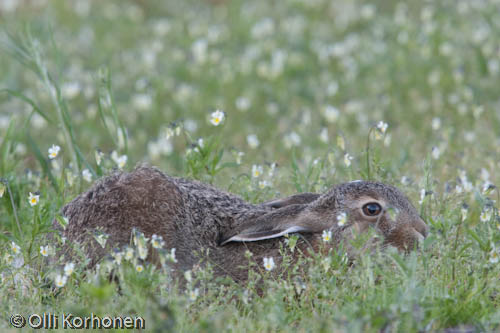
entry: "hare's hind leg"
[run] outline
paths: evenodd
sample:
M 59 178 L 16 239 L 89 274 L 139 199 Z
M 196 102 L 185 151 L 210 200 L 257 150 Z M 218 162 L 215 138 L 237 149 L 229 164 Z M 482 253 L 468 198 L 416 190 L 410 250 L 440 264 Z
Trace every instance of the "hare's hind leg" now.
M 167 247 L 175 247 L 169 243 L 175 242 L 176 221 L 185 217 L 182 196 L 178 188 L 170 178 L 157 169 L 146 167 L 140 167 L 132 172 L 116 174 L 103 179 L 86 192 L 80 195 L 63 208 L 63 215 L 68 218 L 69 222 L 63 234 L 68 239 L 79 243 L 85 246 L 87 256 L 91 259 L 91 266 L 113 249 L 130 243 L 131 233 L 134 228 L 143 233 L 149 238 L 154 234 L 161 235 L 165 241 Z M 95 238 L 97 232 L 104 232 L 109 237 L 104 248 L 98 244 Z

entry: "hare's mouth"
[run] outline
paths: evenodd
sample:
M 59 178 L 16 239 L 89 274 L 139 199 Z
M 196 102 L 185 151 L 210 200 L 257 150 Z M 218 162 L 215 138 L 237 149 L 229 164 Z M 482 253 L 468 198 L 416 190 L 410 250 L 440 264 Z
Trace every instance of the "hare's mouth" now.
M 425 238 L 426 238 L 428 234 L 429 228 L 422 218 L 419 218 L 415 223 L 415 224 L 413 227 L 417 232 Z
M 427 236 L 427 231 L 422 232 L 418 231 L 420 230 L 414 229 L 416 237 L 418 242 L 422 242 Z
M 383 248 L 386 248 L 392 246 L 402 251 L 407 253 L 414 249 L 419 248 L 427 235 L 427 229 L 422 230 L 412 227 L 408 229 L 395 229 L 384 238 Z

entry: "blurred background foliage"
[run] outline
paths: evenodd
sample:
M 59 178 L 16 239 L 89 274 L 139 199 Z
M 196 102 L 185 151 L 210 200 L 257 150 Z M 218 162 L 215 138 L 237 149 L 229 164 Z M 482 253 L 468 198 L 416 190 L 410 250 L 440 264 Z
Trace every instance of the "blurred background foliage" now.
M 404 174 L 418 176 L 422 171 L 422 161 L 435 145 L 446 158 L 440 159 L 436 172 L 449 179 L 460 165 L 476 175 L 481 167 L 494 168 L 497 160 L 500 122 L 497 87 L 499 70 L 498 6 L 495 1 L 384 2 L 336 1 L 161 1 L 77 1 L 9 1 L 1 5 L 2 29 L 18 37 L 28 30 L 43 47 L 43 60 L 66 100 L 80 148 L 90 159 L 96 147 L 106 152 L 119 149 L 105 130 L 98 111 L 99 88 L 98 71 L 104 67 L 109 70 L 116 108 L 129 137 L 129 157 L 132 162 L 149 161 L 172 173 L 182 173 L 186 139 L 165 139 L 165 129 L 173 122 L 181 122 L 196 139 L 215 132 L 207 120 L 210 112 L 220 109 L 226 112 L 227 120 L 223 132 L 225 148 L 244 152 L 246 163 L 276 162 L 289 166 L 292 148 L 305 162 L 324 156 L 337 146 L 337 135 L 345 137 L 346 151 L 357 158 L 357 168 L 362 169 L 368 129 L 382 119 L 389 124 L 390 136 L 381 152 L 388 173 L 398 178 Z M 2 85 L 31 97 L 49 115 L 53 113 L 50 99 L 34 75 L 10 56 L 0 58 Z M 0 97 L 0 125 L 4 131 L 13 115 L 21 125 L 32 107 L 3 93 Z M 36 114 L 28 124 L 30 133 L 44 147 L 63 142 L 62 133 Z M 257 148 L 250 150 L 246 137 L 255 133 L 259 143 Z M 21 145 L 18 149 L 27 167 L 35 167 Z M 341 162 L 343 154 L 336 151 L 335 161 Z M 24 143 L 23 132 L 18 132 L 19 143 Z M 482 161 L 471 166 L 470 161 Z

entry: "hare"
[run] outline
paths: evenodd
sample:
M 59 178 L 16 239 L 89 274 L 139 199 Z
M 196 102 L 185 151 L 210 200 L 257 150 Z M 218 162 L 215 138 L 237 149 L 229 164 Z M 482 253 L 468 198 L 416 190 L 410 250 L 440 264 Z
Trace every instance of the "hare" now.
M 280 244 L 287 234 L 300 233 L 297 252 L 308 253 L 307 249 L 318 251 L 323 243 L 322 234 L 324 230 L 333 232 L 328 246 L 335 246 L 351 235 L 353 230 L 360 232 L 373 228 L 383 237 L 382 245 L 391 245 L 405 251 L 412 249 L 418 240 L 427 236 L 428 228 L 406 196 L 395 187 L 378 182 L 356 181 L 338 185 L 323 194 L 304 193 L 259 204 L 252 204 L 237 196 L 197 181 L 171 177 L 153 167 L 141 166 L 129 173 L 119 172 L 102 179 L 86 192 L 79 195 L 62 209 L 62 213 L 70 222 L 62 232 L 68 240 L 84 244 L 93 266 L 112 249 L 130 243 L 131 229 L 136 228 L 148 237 L 156 234 L 163 237 L 167 249 L 175 248 L 178 262 L 173 269 L 180 274 L 200 262 L 199 252 L 206 252 L 206 258 L 213 266 L 215 276 L 227 275 L 239 282 L 247 279 L 249 272 L 242 267 L 247 263 L 246 252 L 250 251 L 252 257 L 260 266 L 264 257 L 273 257 L 279 266 L 280 258 Z M 99 246 L 91 235 L 96 228 L 100 228 L 110 236 L 105 249 Z M 346 213 L 346 223 L 340 227 L 337 216 Z M 391 209 L 399 213 L 391 215 Z

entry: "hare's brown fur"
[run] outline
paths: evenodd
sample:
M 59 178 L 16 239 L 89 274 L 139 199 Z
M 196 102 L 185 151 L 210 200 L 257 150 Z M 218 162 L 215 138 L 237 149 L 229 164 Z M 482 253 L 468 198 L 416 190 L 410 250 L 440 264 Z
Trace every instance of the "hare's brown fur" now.
M 272 257 L 279 263 L 279 249 L 283 233 L 297 231 L 302 234 L 298 246 L 305 252 L 310 248 L 318 250 L 323 230 L 332 230 L 333 238 L 331 244 L 338 244 L 353 228 L 362 231 L 371 226 L 384 235 L 385 243 L 406 250 L 412 248 L 419 237 L 426 237 L 427 227 L 404 194 L 392 186 L 380 183 L 360 181 L 342 184 L 323 194 L 305 193 L 261 204 L 251 204 L 234 195 L 197 181 L 171 177 L 154 168 L 142 166 L 129 173 L 117 173 L 102 179 L 63 208 L 62 212 L 69 222 L 62 234 L 69 240 L 84 244 L 93 266 L 114 247 L 118 247 L 130 243 L 131 229 L 136 228 L 148 237 L 154 234 L 163 236 L 166 249 L 175 248 L 178 261 L 175 271 L 182 272 L 191 268 L 200 261 L 198 254 L 208 249 L 207 260 L 211 262 L 217 275 L 228 275 L 238 281 L 246 280 L 247 271 L 240 267 L 246 264 L 245 251 L 251 251 L 253 260 L 261 265 L 263 257 Z M 385 211 L 375 220 L 364 217 L 359 205 L 369 201 L 380 202 L 384 208 L 392 207 L 398 211 L 397 219 L 393 219 Z M 91 235 L 98 227 L 109 235 L 106 249 L 99 246 Z M 337 226 L 337 215 L 342 212 L 348 213 L 348 223 L 342 227 Z

